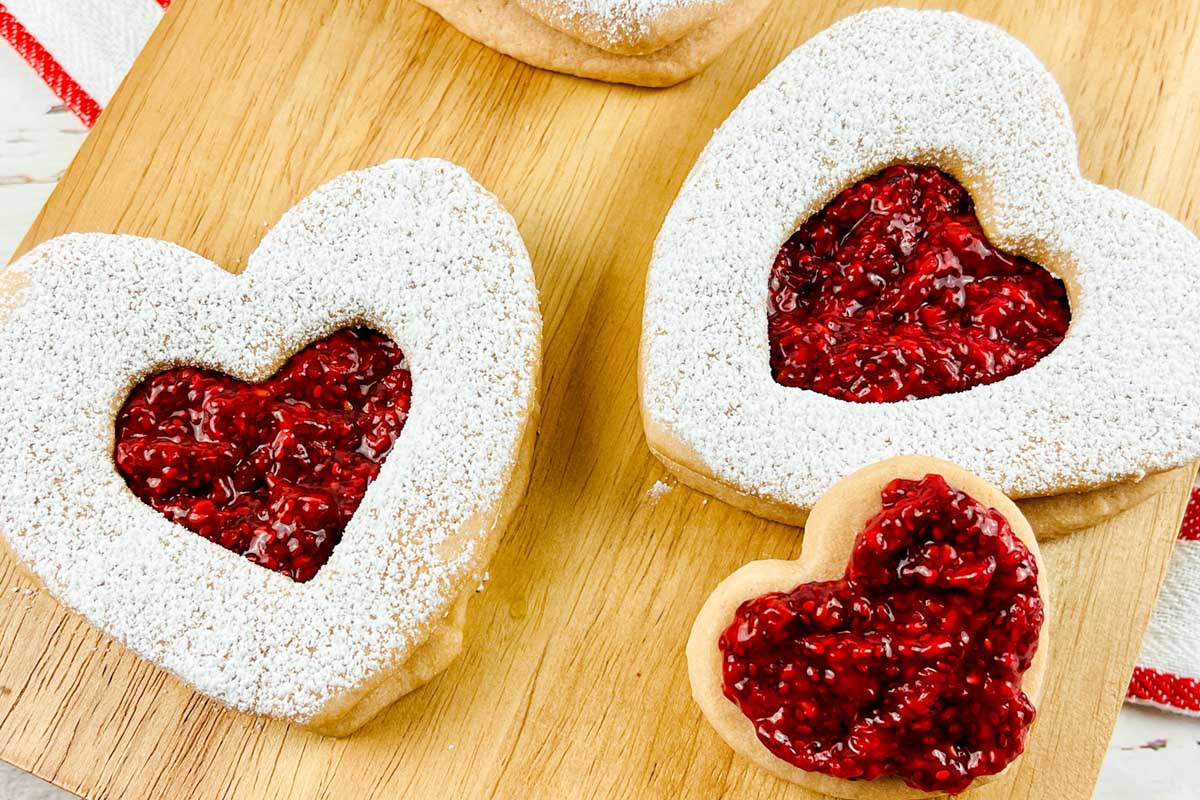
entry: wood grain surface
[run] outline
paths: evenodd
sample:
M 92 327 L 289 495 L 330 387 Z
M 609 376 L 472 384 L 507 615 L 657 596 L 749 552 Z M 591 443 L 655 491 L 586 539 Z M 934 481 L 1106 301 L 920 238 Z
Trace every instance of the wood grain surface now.
M 171 239 L 237 271 L 272 220 L 317 184 L 344 170 L 399 156 L 437 155 L 459 162 L 500 197 L 516 217 L 533 257 L 546 321 L 544 415 L 529 495 L 491 568 L 491 581 L 472 603 L 464 654 L 446 673 L 348 740 L 324 739 L 283 724 L 234 714 L 133 656 L 55 603 L 9 558 L 0 559 L 0 757 L 91 798 L 617 797 L 811 797 L 734 757 L 702 719 L 689 694 L 683 648 L 692 618 L 718 580 L 749 559 L 797 555 L 800 532 L 753 518 L 678 486 L 657 500 L 647 490 L 666 473 L 645 448 L 636 401 L 636 363 L 644 273 L 656 231 L 687 171 L 715 126 L 782 55 L 836 19 L 875 3 L 783 1 L 703 75 L 669 91 L 610 86 L 535 70 L 482 48 L 408 0 L 177 0 L 27 237 L 24 248 L 67 230 L 119 231 Z M 1200 1 L 1022 0 L 1000 4 L 980 0 L 948 4 L 1000 24 L 1028 43 L 1061 81 L 1077 120 L 1084 174 L 1145 198 L 1200 228 Z M 1088 798 L 1183 511 L 1189 474 L 1165 492 L 1104 526 L 1046 544 L 1056 603 L 1053 667 L 1039 721 L 1011 778 L 970 794 L 970 798 Z

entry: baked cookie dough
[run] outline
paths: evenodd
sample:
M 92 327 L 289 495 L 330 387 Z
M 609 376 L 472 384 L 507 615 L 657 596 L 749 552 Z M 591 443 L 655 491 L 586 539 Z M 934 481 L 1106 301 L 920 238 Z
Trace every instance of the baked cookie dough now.
M 771 0 L 733 0 L 723 3 L 680 4 L 680 8 L 695 5 L 690 11 L 672 17 L 672 24 L 649 29 L 657 32 L 649 38 L 628 37 L 612 44 L 610 50 L 596 45 L 597 37 L 590 37 L 591 42 L 552 26 L 530 13 L 530 7 L 540 10 L 545 18 L 556 18 L 552 12 L 561 5 L 553 0 L 527 0 L 525 5 L 515 0 L 418 0 L 464 34 L 500 52 L 537 67 L 602 81 L 652 87 L 672 86 L 695 75 L 709 65 L 761 15 Z M 562 17 L 561 27 L 573 30 L 571 16 Z M 721 8 L 711 16 L 696 10 Z

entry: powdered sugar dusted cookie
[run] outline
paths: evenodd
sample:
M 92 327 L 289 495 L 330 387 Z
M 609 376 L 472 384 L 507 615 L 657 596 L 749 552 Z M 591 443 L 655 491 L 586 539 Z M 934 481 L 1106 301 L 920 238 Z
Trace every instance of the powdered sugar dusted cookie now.
M 903 456 L 866 467 L 838 482 L 814 507 L 798 561 L 752 561 L 728 577 L 710 595 L 696 619 L 686 648 L 692 693 L 710 723 L 731 747 L 760 767 L 822 795 L 857 800 L 897 800 L 951 795 L 995 778 L 1021 755 L 1044 688 L 1048 657 L 1049 583 L 1033 532 L 1014 504 L 992 485 L 951 464 L 927 457 Z
M 291 210 L 270 230 L 237 277 L 181 247 L 155 240 L 104 234 L 66 234 L 33 250 L 8 271 L 9 306 L 0 326 L 0 529 L 15 552 L 59 599 L 139 654 L 235 709 L 292 720 L 327 734 L 346 734 L 442 670 L 460 649 L 465 607 L 526 484 L 534 435 L 541 324 L 528 254 L 510 214 L 460 167 L 433 159 L 395 161 L 333 179 Z
M 1194 333 L 1200 323 L 1200 243 L 1183 226 L 1142 202 L 1082 179 L 1068 110 L 1051 76 L 1022 44 L 991 26 L 952 13 L 881 9 L 846 19 L 793 52 L 740 104 L 703 152 L 662 227 L 649 272 L 641 356 L 642 411 L 649 445 L 684 481 L 755 513 L 798 524 L 829 485 L 865 464 L 905 452 L 928 453 L 960 464 L 1016 497 L 1041 497 L 1097 489 L 1180 466 L 1200 457 L 1200 404 L 1192 389 L 1200 377 Z M 1127 490 L 1088 506 L 1111 514 L 1116 499 L 1141 496 Z
M 490 47 L 536 67 L 604 81 L 657 87 L 674 85 L 704 70 L 770 6 L 769 0 L 634 0 L 630 2 L 591 0 L 419 0 L 466 35 Z

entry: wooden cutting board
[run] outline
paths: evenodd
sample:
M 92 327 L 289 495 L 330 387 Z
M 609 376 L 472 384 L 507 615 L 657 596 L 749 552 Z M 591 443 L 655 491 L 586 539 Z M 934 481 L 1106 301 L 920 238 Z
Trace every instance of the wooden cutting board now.
M 491 568 L 491 580 L 472 603 L 464 654 L 445 674 L 348 740 L 325 739 L 282 724 L 231 713 L 135 657 L 60 607 L 9 559 L 0 560 L 0 757 L 85 796 L 110 798 L 319 797 L 812 797 L 736 759 L 707 725 L 690 699 L 682 648 L 693 616 L 718 580 L 749 559 L 797 555 L 800 532 L 753 518 L 678 486 L 656 501 L 647 490 L 666 474 L 642 441 L 635 377 L 644 274 L 655 233 L 688 169 L 716 125 L 785 53 L 836 19 L 875 3 L 802 0 L 780 3 L 705 74 L 677 88 L 658 91 L 606 85 L 535 70 L 476 45 L 409 0 L 177 0 L 28 235 L 25 248 L 67 230 L 119 231 L 171 239 L 237 271 L 264 231 L 291 203 L 334 174 L 397 156 L 439 155 L 463 164 L 513 211 L 532 254 L 545 318 L 544 416 L 529 495 Z M 1001 4 L 980 0 L 948 4 L 1000 24 L 1030 44 L 1060 80 L 1077 118 L 1085 174 L 1154 202 L 1200 229 L 1200 1 L 1026 0 Z M 970 794 L 971 798 L 1089 798 L 1182 513 L 1192 472 L 1182 469 L 1169 490 L 1108 524 L 1045 546 L 1056 602 L 1053 670 L 1038 724 L 1010 780 Z

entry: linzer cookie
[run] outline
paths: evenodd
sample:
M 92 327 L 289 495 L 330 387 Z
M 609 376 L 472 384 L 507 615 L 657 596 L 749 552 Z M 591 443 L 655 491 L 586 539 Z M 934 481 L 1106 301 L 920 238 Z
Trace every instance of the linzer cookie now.
M 129 236 L 76 233 L 48 241 L 17 262 L 0 331 L 0 528 L 14 551 L 61 601 L 142 656 L 235 709 L 294 721 L 323 733 L 345 735 L 442 670 L 460 649 L 467 603 L 526 484 L 534 435 L 541 324 L 529 258 L 511 215 L 461 168 L 438 160 L 398 161 L 335 178 L 293 208 L 266 235 L 239 277 L 174 244 Z
M 699 612 L 686 649 L 694 698 L 722 738 L 744 756 L 780 777 L 827 795 L 855 800 L 895 800 L 957 793 L 997 777 L 1023 753 L 1043 688 L 1048 657 L 1048 584 L 1032 530 L 1015 505 L 995 487 L 947 462 L 908 455 L 867 467 L 837 483 L 813 508 L 799 561 L 759 561 L 744 566 L 720 584 Z
M 1200 242 L 1181 225 L 1144 203 L 1081 178 L 1069 113 L 1056 83 L 1025 46 L 996 28 L 954 13 L 882 9 L 847 18 L 796 50 L 744 99 L 701 154 L 661 229 L 649 271 L 641 353 L 641 404 L 649 446 L 684 482 L 757 514 L 798 525 L 827 487 L 859 467 L 897 454 L 923 452 L 956 462 L 1018 498 L 1036 498 L 1036 515 L 1047 536 L 1095 523 L 1145 497 L 1146 478 L 1200 458 L 1200 404 L 1193 389 L 1200 377 L 1194 332 L 1200 325 Z
M 762 14 L 770 0 L 558 0 L 419 0 L 465 34 L 501 52 L 538 67 L 604 81 L 649 86 L 670 86 L 693 76 L 710 64 Z

